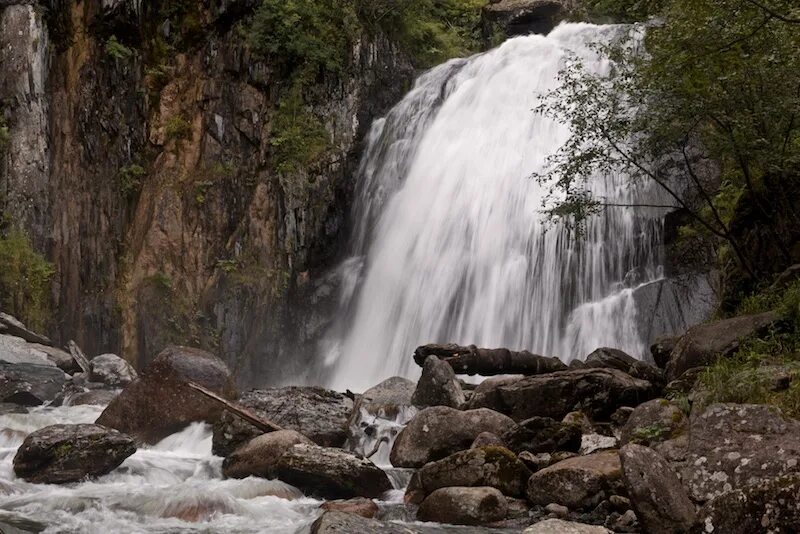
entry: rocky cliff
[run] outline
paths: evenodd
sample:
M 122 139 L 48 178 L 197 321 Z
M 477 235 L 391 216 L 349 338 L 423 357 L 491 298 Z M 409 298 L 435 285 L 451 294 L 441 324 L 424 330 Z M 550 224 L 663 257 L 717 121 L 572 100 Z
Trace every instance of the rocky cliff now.
M 8 156 L 0 160 L 3 215 L 25 229 L 35 247 L 55 264 L 52 297 L 55 320 L 48 332 L 60 343 L 74 337 L 89 353 L 118 352 L 141 367 L 169 342 L 205 347 L 221 355 L 243 381 L 278 382 L 283 376 L 263 376 L 266 368 L 290 375 L 312 355 L 305 345 L 321 326 L 325 302 L 331 292 L 324 275 L 333 263 L 347 223 L 346 214 L 360 143 L 372 119 L 380 115 L 407 90 L 414 73 L 410 59 L 380 31 L 358 30 L 341 75 L 321 72 L 305 86 L 291 113 L 309 116 L 324 127 L 325 146 L 299 165 L 278 164 L 280 110 L 287 111 L 289 68 L 253 53 L 244 31 L 257 2 L 242 0 L 148 2 L 144 0 L 51 0 L 47 2 L 0 1 L 0 116 L 8 129 Z

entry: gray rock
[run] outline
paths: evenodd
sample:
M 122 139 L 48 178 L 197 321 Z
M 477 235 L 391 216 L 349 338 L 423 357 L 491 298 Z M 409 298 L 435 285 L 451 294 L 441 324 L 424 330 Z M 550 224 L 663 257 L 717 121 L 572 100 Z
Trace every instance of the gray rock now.
M 341 449 L 305 444 L 299 444 L 291 447 L 282 454 L 269 469 L 267 473 L 270 478 L 277 478 L 300 489 L 306 494 L 331 499 L 343 499 L 355 497 L 377 498 L 393 487 L 385 472 L 366 459 L 357 456 Z
M 30 434 L 19 448 L 13 461 L 14 471 L 17 476 L 30 482 L 56 484 L 76 482 L 88 477 L 100 476 L 110 472 L 137 450 L 133 439 L 115 430 L 92 424 L 80 424 L 78 425 L 54 425 L 43 428 Z
M 485 407 L 502 406 L 502 400 L 499 387 L 503 386 L 513 384 L 525 378 L 524 375 L 501 375 L 487 378 L 477 385 L 466 405 L 466 409 L 473 409 Z
M 559 517 L 565 517 L 569 515 L 569 509 L 565 506 L 555 503 L 551 503 L 545 506 L 545 510 L 549 513 L 554 514 Z
M 676 379 L 689 369 L 709 365 L 720 358 L 731 354 L 738 348 L 740 340 L 762 331 L 777 321 L 779 317 L 776 312 L 768 312 L 760 314 L 736 317 L 695 326 L 689 329 L 687 333 L 682 337 L 671 354 L 671 358 L 666 368 L 667 377 L 671 380 Z
M 533 417 L 520 423 L 505 433 L 502 438 L 509 448 L 516 453 L 527 451 L 531 453 L 550 453 L 558 451 L 568 451 L 577 452 L 581 445 L 581 428 L 576 425 L 556 421 L 547 417 Z
M 561 420 L 562 423 L 574 425 L 580 428 L 581 432 L 585 434 L 593 433 L 595 430 L 589 418 L 581 411 L 575 411 L 567 414 Z
M 343 394 L 318 387 L 292 387 L 247 391 L 240 397 L 238 404 L 258 415 L 271 421 L 285 429 L 296 430 L 321 446 L 341 447 L 346 441 L 348 420 L 353 410 L 353 401 Z M 226 411 L 213 428 L 212 450 L 216 455 L 226 456 L 244 443 L 261 434 L 261 430 Z
M 679 407 L 667 399 L 655 399 L 644 403 L 635 408 L 622 430 L 620 440 L 622 445 L 632 442 L 644 445 L 649 445 L 675 438 L 688 431 L 688 419 Z
M 89 405 L 106 406 L 112 402 L 119 394 L 118 391 L 113 391 L 101 389 L 87 391 L 76 393 L 70 396 L 67 400 L 67 404 L 72 406 L 83 405 Z
M 89 378 L 91 381 L 103 383 L 109 386 L 116 387 L 124 387 L 136 379 L 138 375 L 134 368 L 126 361 L 118 356 L 113 354 L 102 354 L 93 358 L 90 362 L 90 374 Z
M 531 33 L 546 34 L 550 32 L 560 20 L 568 14 L 564 2 L 557 0 L 494 0 L 484 7 L 483 13 L 484 35 L 491 36 L 493 27 L 499 27 L 509 36 L 523 35 Z
M 590 525 L 556 519 L 548 519 L 537 523 L 527 528 L 522 534 L 613 534 L 613 532 L 601 526 Z
M 800 475 L 795 474 L 757 482 L 724 494 L 710 501 L 699 511 L 697 525 L 694 532 L 706 534 L 711 532 L 729 534 L 776 533 L 794 533 L 800 531 Z
M 37 344 L 30 344 L 30 347 L 36 350 L 43 352 L 48 360 L 53 364 L 66 373 L 71 374 L 80 372 L 80 367 L 69 352 L 55 347 Z
M 391 377 L 364 392 L 363 394 L 357 397 L 354 410 L 362 408 L 372 415 L 378 415 L 391 418 L 403 407 L 413 405 L 411 400 L 417 385 L 411 380 L 401 377 Z
M 30 343 L 39 344 L 48 346 L 52 345 L 52 341 L 47 337 L 32 331 L 26 327 L 23 323 L 11 315 L 4 313 L 0 313 L 0 330 L 4 330 L 4 333 L 21 338 Z
M 649 534 L 669 534 L 689 531 L 695 520 L 695 507 L 689 498 L 677 475 L 664 458 L 650 448 L 635 444 L 627 444 L 619 452 L 626 489 L 638 519 Z
M 51 366 L 56 365 L 47 357 L 47 353 L 40 349 L 41 345 L 32 344 L 27 342 L 22 338 L 14 336 L 0 334 L 0 361 L 12 364 L 27 364 Z
M 423 407 L 432 406 L 447 406 L 458 409 L 465 401 L 465 397 L 460 385 L 456 378 L 452 367 L 446 362 L 432 355 L 427 357 L 424 363 L 421 377 L 418 383 L 411 400 L 412 404 Z
M 552 464 L 553 463 L 551 454 L 545 453 L 534 454 L 528 451 L 519 452 L 518 458 L 528 467 L 531 472 L 536 472 Z
M 390 459 L 394 467 L 420 467 L 429 462 L 440 459 L 458 451 L 468 449 L 477 436 L 483 432 L 490 432 L 497 435 L 501 435 L 514 426 L 514 422 L 506 416 L 491 410 L 484 409 L 461 411 L 449 407 L 439 406 L 425 409 L 419 412 L 399 434 L 392 448 Z
M 499 437 L 489 432 L 481 432 L 475 439 L 469 448 L 477 448 L 489 446 L 504 447 L 506 446 L 503 440 Z
M 554 464 L 535 473 L 529 479 L 527 492 L 530 502 L 543 506 L 554 502 L 575 510 L 592 508 L 611 495 L 624 493 L 620 460 L 616 451 L 604 451 L 584 456 L 575 457 Z
M 650 346 L 650 351 L 656 366 L 662 369 L 665 369 L 680 338 L 676 336 L 669 336 L 667 337 L 660 337 Z
M 67 376 L 64 372 L 48 362 L 48 365 L 41 365 L 25 363 L 13 364 L 0 361 L 0 402 L 18 404 L 26 406 L 36 406 L 53 400 L 58 396 L 67 380 Z
M 228 478 L 245 478 L 249 476 L 268 477 L 277 460 L 291 447 L 298 444 L 313 444 L 313 442 L 301 434 L 293 430 L 282 430 L 259 435 L 240 447 L 223 461 L 223 475 Z
M 460 525 L 480 525 L 503 520 L 508 512 L 508 506 L 506 500 L 501 492 L 494 488 L 486 487 L 448 487 L 438 489 L 427 496 L 418 509 L 417 520 Z
M 350 514 L 354 514 L 371 519 L 376 517 L 380 510 L 377 504 L 371 499 L 360 497 L 351 499 L 328 501 L 323 503 L 320 508 L 327 511 L 336 511 L 345 512 Z
M 645 362 L 638 360 L 621 350 L 617 349 L 604 347 L 597 349 L 587 356 L 585 363 L 587 368 L 610 368 L 620 370 L 635 378 L 643 379 L 655 384 L 663 384 L 664 380 L 663 372 L 656 367 Z
M 363 517 L 357 514 L 332 510 L 324 512 L 311 526 L 310 534 L 416 534 L 422 532 L 420 528 L 401 525 L 396 523 L 379 521 Z

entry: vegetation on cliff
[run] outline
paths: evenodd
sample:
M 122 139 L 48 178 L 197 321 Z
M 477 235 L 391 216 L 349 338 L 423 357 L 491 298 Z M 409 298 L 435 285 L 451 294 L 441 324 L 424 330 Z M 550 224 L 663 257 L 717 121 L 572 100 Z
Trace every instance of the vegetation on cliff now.
M 0 236 L 0 304 L 1 309 L 18 317 L 30 327 L 36 330 L 42 330 L 49 318 L 50 282 L 54 272 L 52 264 L 46 261 L 33 247 L 26 234 L 19 229 L 11 228 Z

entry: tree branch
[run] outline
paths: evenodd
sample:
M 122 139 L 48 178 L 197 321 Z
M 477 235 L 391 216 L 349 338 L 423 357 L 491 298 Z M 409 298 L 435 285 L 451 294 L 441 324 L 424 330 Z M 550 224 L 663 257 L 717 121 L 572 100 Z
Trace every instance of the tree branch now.
M 792 18 L 780 14 L 769 7 L 763 4 L 757 0 L 747 0 L 745 1 L 767 13 L 773 17 L 783 22 L 794 24 L 800 24 L 800 19 Z

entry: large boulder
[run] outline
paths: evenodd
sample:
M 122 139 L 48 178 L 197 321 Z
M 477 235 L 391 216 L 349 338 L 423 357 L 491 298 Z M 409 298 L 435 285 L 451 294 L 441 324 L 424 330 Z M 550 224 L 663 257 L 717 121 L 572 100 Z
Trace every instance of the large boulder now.
M 483 9 L 482 15 L 484 28 L 483 32 L 486 37 L 490 37 L 497 27 L 508 36 L 524 35 L 532 33 L 543 34 L 549 33 L 568 13 L 563 0 L 491 0 Z
M 619 452 L 626 488 L 637 517 L 648 533 L 657 534 L 668 534 L 688 532 L 695 520 L 695 507 L 674 471 L 664 458 L 650 448 L 635 444 L 630 444 L 623 447 Z
M 680 408 L 672 402 L 666 399 L 654 399 L 637 406 L 629 417 L 621 432 L 620 441 L 622 445 L 633 442 L 645 445 L 649 445 L 678 437 L 688 431 L 688 419 Z
M 320 506 L 321 509 L 328 511 L 336 511 L 345 512 L 351 514 L 355 514 L 367 518 L 373 518 L 377 516 L 380 510 L 374 500 L 361 497 L 351 499 L 327 501 Z
M 510 450 L 500 447 L 484 447 L 460 451 L 438 461 L 427 463 L 415 473 L 407 491 L 414 496 L 410 501 L 415 502 L 440 488 L 453 486 L 474 487 L 484 486 L 496 488 L 504 494 L 513 497 L 525 497 L 526 484 L 531 472 Z
M 584 363 L 586 368 L 611 368 L 620 370 L 635 378 L 643 379 L 655 384 L 662 384 L 664 380 L 663 372 L 655 366 L 637 359 L 630 355 L 619 349 L 603 347 L 597 349 L 588 355 Z
M 413 381 L 402 377 L 391 377 L 369 389 L 357 397 L 354 407 L 354 412 L 363 409 L 371 415 L 393 418 L 401 410 L 412 405 L 412 397 L 417 386 Z
M 423 407 L 432 406 L 446 406 L 458 409 L 465 401 L 465 396 L 452 368 L 448 363 L 433 355 L 427 357 L 424 363 L 421 377 L 411 399 L 412 404 Z
M 0 402 L 32 406 L 40 405 L 46 402 L 52 401 L 58 396 L 66 382 L 68 377 L 62 370 L 49 363 L 45 365 L 26 363 L 20 363 L 14 364 L 0 361 Z
M 418 529 L 396 523 L 379 521 L 364 517 L 358 514 L 334 510 L 323 513 L 310 527 L 310 534 L 415 534 L 422 531 Z
M 536 523 L 525 530 L 522 534 L 614 534 L 605 527 L 562 520 L 552 518 Z
M 297 387 L 296 386 L 247 391 L 243 394 L 237 403 L 259 416 L 269 420 L 285 429 L 296 430 L 317 444 L 323 446 L 340 447 L 345 443 L 348 420 L 353 409 L 353 401 L 343 394 L 319 387 Z M 227 456 L 239 446 L 262 433 L 259 429 L 235 415 L 225 412 L 213 428 L 212 450 L 216 455 Z
M 59 484 L 80 481 L 87 477 L 100 476 L 111 472 L 137 450 L 133 439 L 115 430 L 91 424 L 65 425 L 61 424 L 46 427 L 36 431 L 27 436 L 15 455 L 13 462 L 14 471 L 17 476 L 33 483 Z
M 568 451 L 577 452 L 581 446 L 582 429 L 578 425 L 560 422 L 547 417 L 534 417 L 521 422 L 503 435 L 502 439 L 509 449 L 517 453 L 528 451 L 532 453 L 550 453 L 558 451 Z
M 469 409 L 473 409 L 485 407 L 496 407 L 503 406 L 503 402 L 500 393 L 500 387 L 513 384 L 526 377 L 523 375 L 501 375 L 487 378 L 478 384 L 466 404 L 465 408 Z
M 760 314 L 741 316 L 699 325 L 690 328 L 677 344 L 672 352 L 666 368 L 667 377 L 672 381 L 688 370 L 695 367 L 708 366 L 720 358 L 732 354 L 739 346 L 740 341 L 767 328 L 779 319 L 779 315 L 773 311 Z
M 282 430 L 259 435 L 240 447 L 223 461 L 223 474 L 228 478 L 245 478 L 249 476 L 268 477 L 277 460 L 291 447 L 298 444 L 313 444 L 313 442 L 301 434 L 293 430 Z
M 299 444 L 291 447 L 282 454 L 269 469 L 268 475 L 295 486 L 307 494 L 328 499 L 343 499 L 355 497 L 376 498 L 393 488 L 386 473 L 368 460 L 341 449 L 305 444 Z
M 732 404 L 716 404 L 710 406 L 702 413 L 691 418 L 687 448 L 681 458 L 676 458 L 676 469 L 691 498 L 697 502 L 705 502 L 732 490 L 760 481 L 800 472 L 800 422 L 784 416 L 777 408 L 764 405 Z
M 479 525 L 496 522 L 505 519 L 508 512 L 507 501 L 501 492 L 494 488 L 488 487 L 448 487 L 438 489 L 427 496 L 418 509 L 417 520 L 449 524 L 466 525 Z
M 47 353 L 42 349 L 43 345 L 29 343 L 20 337 L 10 335 L 0 334 L 0 361 L 12 364 L 20 364 L 20 363 L 51 366 L 55 364 L 47 357 Z
M 617 451 L 603 451 L 588 455 L 569 458 L 545 468 L 533 474 L 528 481 L 528 498 L 534 504 L 544 506 L 550 503 L 556 503 L 574 510 L 592 508 L 611 495 L 624 494 L 621 465 Z
M 502 414 L 486 409 L 460 411 L 449 407 L 439 406 L 424 409 L 417 414 L 399 434 L 393 446 L 390 457 L 392 465 L 396 467 L 420 467 L 429 462 L 443 458 L 458 451 L 468 449 L 479 434 L 485 432 L 501 435 L 514 426 L 514 421 Z
M 6 313 L 0 313 L 0 333 L 21 338 L 27 342 L 47 346 L 53 345 L 51 340 L 45 336 L 37 333 L 29 329 L 20 321 L 16 318 Z
M 621 406 L 635 406 L 654 397 L 655 387 L 648 381 L 631 377 L 627 373 L 611 368 L 584 368 L 527 377 L 507 382 L 498 382 L 493 393 L 484 390 L 479 398 L 472 399 L 470 407 L 485 407 L 508 415 L 518 422 L 537 416 L 548 417 L 559 420 L 572 411 L 579 410 L 594 420 L 601 420 L 607 418 Z
M 800 532 L 800 475 L 795 474 L 773 479 L 764 480 L 724 494 L 708 502 L 699 512 L 695 532 L 700 533 L 748 534 L 757 533 L 793 533 Z
M 135 370 L 128 362 L 116 355 L 112 354 L 102 354 L 93 358 L 90 362 L 90 372 L 89 379 L 90 381 L 102 383 L 112 387 L 123 387 L 134 381 L 138 376 Z
M 129 384 L 109 405 L 98 418 L 97 423 L 126 433 L 145 443 L 154 443 L 196 421 L 216 422 L 222 413 L 220 405 L 186 385 L 191 382 L 202 386 L 227 399 L 235 399 L 236 390 L 231 373 L 223 361 L 210 353 L 194 348 L 171 346 L 160 352 L 138 379 Z

